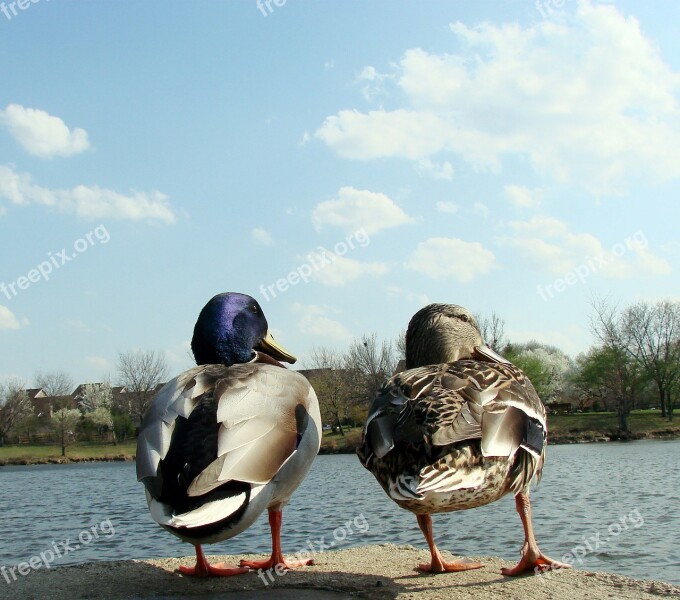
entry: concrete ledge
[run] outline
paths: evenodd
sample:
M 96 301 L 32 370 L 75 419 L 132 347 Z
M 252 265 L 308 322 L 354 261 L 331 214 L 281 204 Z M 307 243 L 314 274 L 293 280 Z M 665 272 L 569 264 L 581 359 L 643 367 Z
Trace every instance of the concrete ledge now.
M 317 565 L 279 575 L 254 572 L 233 577 L 203 579 L 182 577 L 174 572 L 180 564 L 193 564 L 193 558 L 103 562 L 33 571 L 9 583 L 0 577 L 0 596 L 6 600 L 147 600 L 171 600 L 185 598 L 258 600 L 262 598 L 326 600 L 351 598 L 420 600 L 485 599 L 559 600 L 600 599 L 635 600 L 664 597 L 680 597 L 680 587 L 661 582 L 643 581 L 612 574 L 565 570 L 547 576 L 503 577 L 500 568 L 511 564 L 496 557 L 470 557 L 484 562 L 485 568 L 466 572 L 428 575 L 415 571 L 416 565 L 430 558 L 427 549 L 385 544 L 322 553 L 315 557 Z M 218 559 L 236 564 L 243 556 L 226 556 Z

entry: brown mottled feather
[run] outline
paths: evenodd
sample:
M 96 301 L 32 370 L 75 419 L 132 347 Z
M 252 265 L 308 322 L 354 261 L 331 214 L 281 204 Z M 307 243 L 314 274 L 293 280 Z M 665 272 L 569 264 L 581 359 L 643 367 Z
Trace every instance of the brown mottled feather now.
M 482 355 L 476 355 L 482 360 L 463 360 L 411 369 L 397 374 L 384 384 L 371 408 L 364 432 L 364 442 L 358 453 L 361 463 L 372 472 L 388 495 L 402 507 L 417 513 L 443 512 L 467 509 L 494 501 L 510 491 L 515 493 L 525 490 L 534 478 L 540 478 L 545 448 L 543 443 L 540 452 L 530 452 L 523 443 L 528 420 L 534 420 L 545 430 L 545 410 L 531 383 L 520 370 L 509 363 L 493 361 Z

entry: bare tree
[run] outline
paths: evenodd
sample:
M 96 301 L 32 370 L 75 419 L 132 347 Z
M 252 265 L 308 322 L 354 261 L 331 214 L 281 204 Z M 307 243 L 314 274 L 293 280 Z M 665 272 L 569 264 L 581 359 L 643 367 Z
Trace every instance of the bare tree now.
M 119 354 L 118 363 L 118 369 L 120 382 L 126 389 L 126 395 L 129 401 L 127 409 L 129 413 L 141 421 L 153 398 L 154 391 L 158 385 L 167 379 L 167 364 L 165 358 L 160 352 L 152 351 L 132 351 Z
M 632 408 L 636 395 L 643 379 L 639 362 L 632 349 L 630 333 L 625 321 L 618 313 L 618 308 L 607 300 L 594 298 L 591 303 L 594 311 L 591 315 L 591 330 L 601 346 L 598 361 L 600 365 L 598 369 L 605 372 L 601 379 L 613 395 L 617 413 L 620 429 L 628 432 L 628 417 Z
M 487 317 L 482 315 L 474 315 L 478 325 L 484 341 L 486 345 L 496 352 L 500 354 L 508 343 L 505 333 L 505 322 L 503 318 L 499 316 L 496 312 L 492 312 L 491 316 Z
M 397 337 L 394 342 L 395 357 L 396 361 L 395 369 L 393 373 L 394 374 L 398 373 L 405 370 L 406 358 L 406 330 L 402 329 L 399 333 Z
M 640 302 L 626 309 L 622 316 L 624 330 L 629 342 L 629 352 L 642 363 L 657 387 L 662 413 L 670 421 L 673 417 L 673 394 L 676 384 L 680 378 L 680 302 L 660 301 L 653 305 L 645 302 Z
M 342 424 L 349 417 L 351 408 L 354 403 L 352 393 L 353 387 L 350 382 L 353 375 L 345 369 L 344 360 L 341 354 L 324 347 L 320 347 L 312 350 L 309 361 L 314 372 L 309 375 L 309 379 L 318 397 L 322 416 L 324 422 L 333 423 L 338 427 L 340 434 L 344 437 L 344 430 Z
M 396 354 L 396 358 L 398 361 L 405 360 L 406 354 L 406 329 L 402 329 L 399 333 L 395 341 L 394 346 Z
M 13 429 L 18 422 L 33 413 L 33 407 L 26 392 L 24 383 L 16 379 L 11 379 L 0 385 L 0 446 L 3 445 L 5 436 Z
M 355 382 L 357 394 L 357 399 L 367 404 L 371 401 L 382 384 L 395 370 L 397 363 L 393 346 L 391 342 L 385 341 L 379 344 L 375 333 L 369 336 L 365 335 L 353 341 L 345 357 L 345 368 L 356 374 Z
M 36 388 L 41 388 L 47 396 L 52 397 L 66 396 L 72 392 L 75 386 L 74 382 L 70 376 L 64 372 L 60 371 L 50 372 L 44 372 L 38 371 L 34 377 L 34 384 Z

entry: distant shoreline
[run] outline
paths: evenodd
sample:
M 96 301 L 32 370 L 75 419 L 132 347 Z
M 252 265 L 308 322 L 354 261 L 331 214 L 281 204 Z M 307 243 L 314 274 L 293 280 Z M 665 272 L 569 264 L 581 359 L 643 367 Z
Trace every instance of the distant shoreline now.
M 646 440 L 667 440 L 680 439 L 680 432 L 676 429 L 663 430 L 640 433 L 631 433 L 625 434 L 609 432 L 605 433 L 589 431 L 569 434 L 557 433 L 549 437 L 549 445 L 562 445 L 592 443 L 619 442 Z M 72 457 L 20 457 L 0 459 L 0 466 L 19 466 L 107 462 L 127 462 L 135 460 L 135 456 L 130 454 L 118 454 L 93 457 L 76 456 Z M 319 455 L 355 454 L 355 447 L 351 445 L 344 446 L 331 445 L 320 448 Z

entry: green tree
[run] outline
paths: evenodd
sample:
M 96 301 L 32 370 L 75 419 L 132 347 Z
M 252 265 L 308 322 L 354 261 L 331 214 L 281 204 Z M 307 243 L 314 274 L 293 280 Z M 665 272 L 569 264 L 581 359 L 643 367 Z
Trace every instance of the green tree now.
M 628 354 L 623 348 L 611 346 L 594 346 L 585 354 L 580 355 L 577 359 L 577 368 L 573 381 L 584 394 L 591 396 L 606 405 L 613 404 L 617 414 L 619 429 L 628 433 L 628 417 L 638 394 L 645 384 L 646 378 L 642 365 Z
M 523 371 L 530 379 L 541 399 L 546 403 L 555 401 L 563 395 L 568 386 L 570 374 L 574 367 L 573 362 L 567 355 L 556 347 L 532 341 L 525 344 L 508 344 L 503 351 L 504 356 Z

